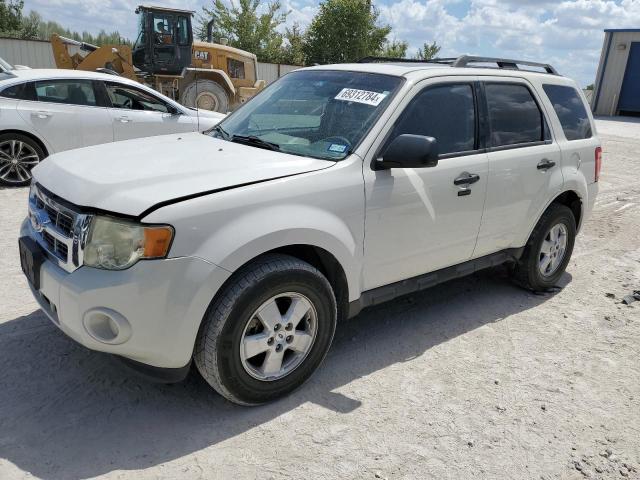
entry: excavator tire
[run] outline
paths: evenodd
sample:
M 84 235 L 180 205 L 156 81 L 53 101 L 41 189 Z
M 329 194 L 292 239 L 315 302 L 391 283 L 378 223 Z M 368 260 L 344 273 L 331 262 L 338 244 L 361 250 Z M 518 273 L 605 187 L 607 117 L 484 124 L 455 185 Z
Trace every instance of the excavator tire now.
M 203 79 L 199 79 L 189 84 L 184 90 L 181 103 L 185 106 L 215 111 L 222 113 L 227 113 L 229 108 L 229 98 L 227 93 L 223 87 L 214 81 Z

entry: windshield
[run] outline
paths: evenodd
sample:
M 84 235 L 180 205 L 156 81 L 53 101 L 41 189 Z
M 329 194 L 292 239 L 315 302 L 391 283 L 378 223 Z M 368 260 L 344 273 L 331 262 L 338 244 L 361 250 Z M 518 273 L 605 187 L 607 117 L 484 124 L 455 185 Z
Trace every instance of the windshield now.
M 4 72 L 8 71 L 13 70 L 13 67 L 7 62 L 4 59 L 0 58 L 0 72 Z
M 331 160 L 343 159 L 352 152 L 388 104 L 402 82 L 401 78 L 386 75 L 344 71 L 310 70 L 290 73 L 270 86 L 244 106 L 221 122 L 210 134 L 228 140 L 299 155 Z

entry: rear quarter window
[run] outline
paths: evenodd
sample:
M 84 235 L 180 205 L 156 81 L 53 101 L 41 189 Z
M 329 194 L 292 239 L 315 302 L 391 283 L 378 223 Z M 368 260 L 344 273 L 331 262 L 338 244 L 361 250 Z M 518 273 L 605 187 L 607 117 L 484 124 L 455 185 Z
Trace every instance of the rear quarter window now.
M 554 108 L 562 127 L 567 140 L 575 140 L 584 139 L 592 137 L 592 130 L 590 120 L 582 100 L 575 88 L 569 86 L 545 84 L 543 88 Z
M 32 83 L 22 83 L 14 85 L 4 88 L 0 93 L 0 97 L 9 98 L 19 100 L 33 100 L 34 98 L 33 92 Z

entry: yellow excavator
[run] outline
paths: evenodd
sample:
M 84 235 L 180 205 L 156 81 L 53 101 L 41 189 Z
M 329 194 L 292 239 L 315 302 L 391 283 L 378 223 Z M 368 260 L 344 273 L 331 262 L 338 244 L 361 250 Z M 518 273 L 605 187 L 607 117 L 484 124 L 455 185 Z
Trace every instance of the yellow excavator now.
M 265 80 L 257 80 L 257 59 L 254 54 L 220 43 L 212 43 L 213 20 L 207 26 L 207 42 L 194 41 L 192 23 L 193 11 L 139 5 L 135 12 L 139 17 L 138 35 L 132 48 L 127 45 L 105 45 L 100 47 L 53 34 L 51 40 L 55 61 L 58 68 L 105 72 L 120 75 L 146 84 L 186 106 L 226 113 L 249 99 L 265 87 Z

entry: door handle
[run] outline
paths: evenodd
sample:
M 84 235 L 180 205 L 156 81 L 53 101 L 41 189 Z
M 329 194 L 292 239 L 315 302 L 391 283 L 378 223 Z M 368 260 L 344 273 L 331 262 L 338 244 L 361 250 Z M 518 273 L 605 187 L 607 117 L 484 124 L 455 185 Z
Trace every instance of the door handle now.
M 555 166 L 556 164 L 555 162 L 548 159 L 544 159 L 539 163 L 537 165 L 537 169 L 539 170 L 543 170 L 545 171 Z
M 120 117 L 117 119 L 122 123 L 130 123 L 131 121 L 128 117 L 124 116 Z
M 36 116 L 41 119 L 45 119 L 50 117 L 53 115 L 49 112 L 45 111 L 43 111 L 32 112 L 32 116 Z
M 454 185 L 469 185 L 477 182 L 480 178 L 480 176 L 476 174 L 472 174 L 467 172 L 463 172 L 462 174 L 453 181 Z

